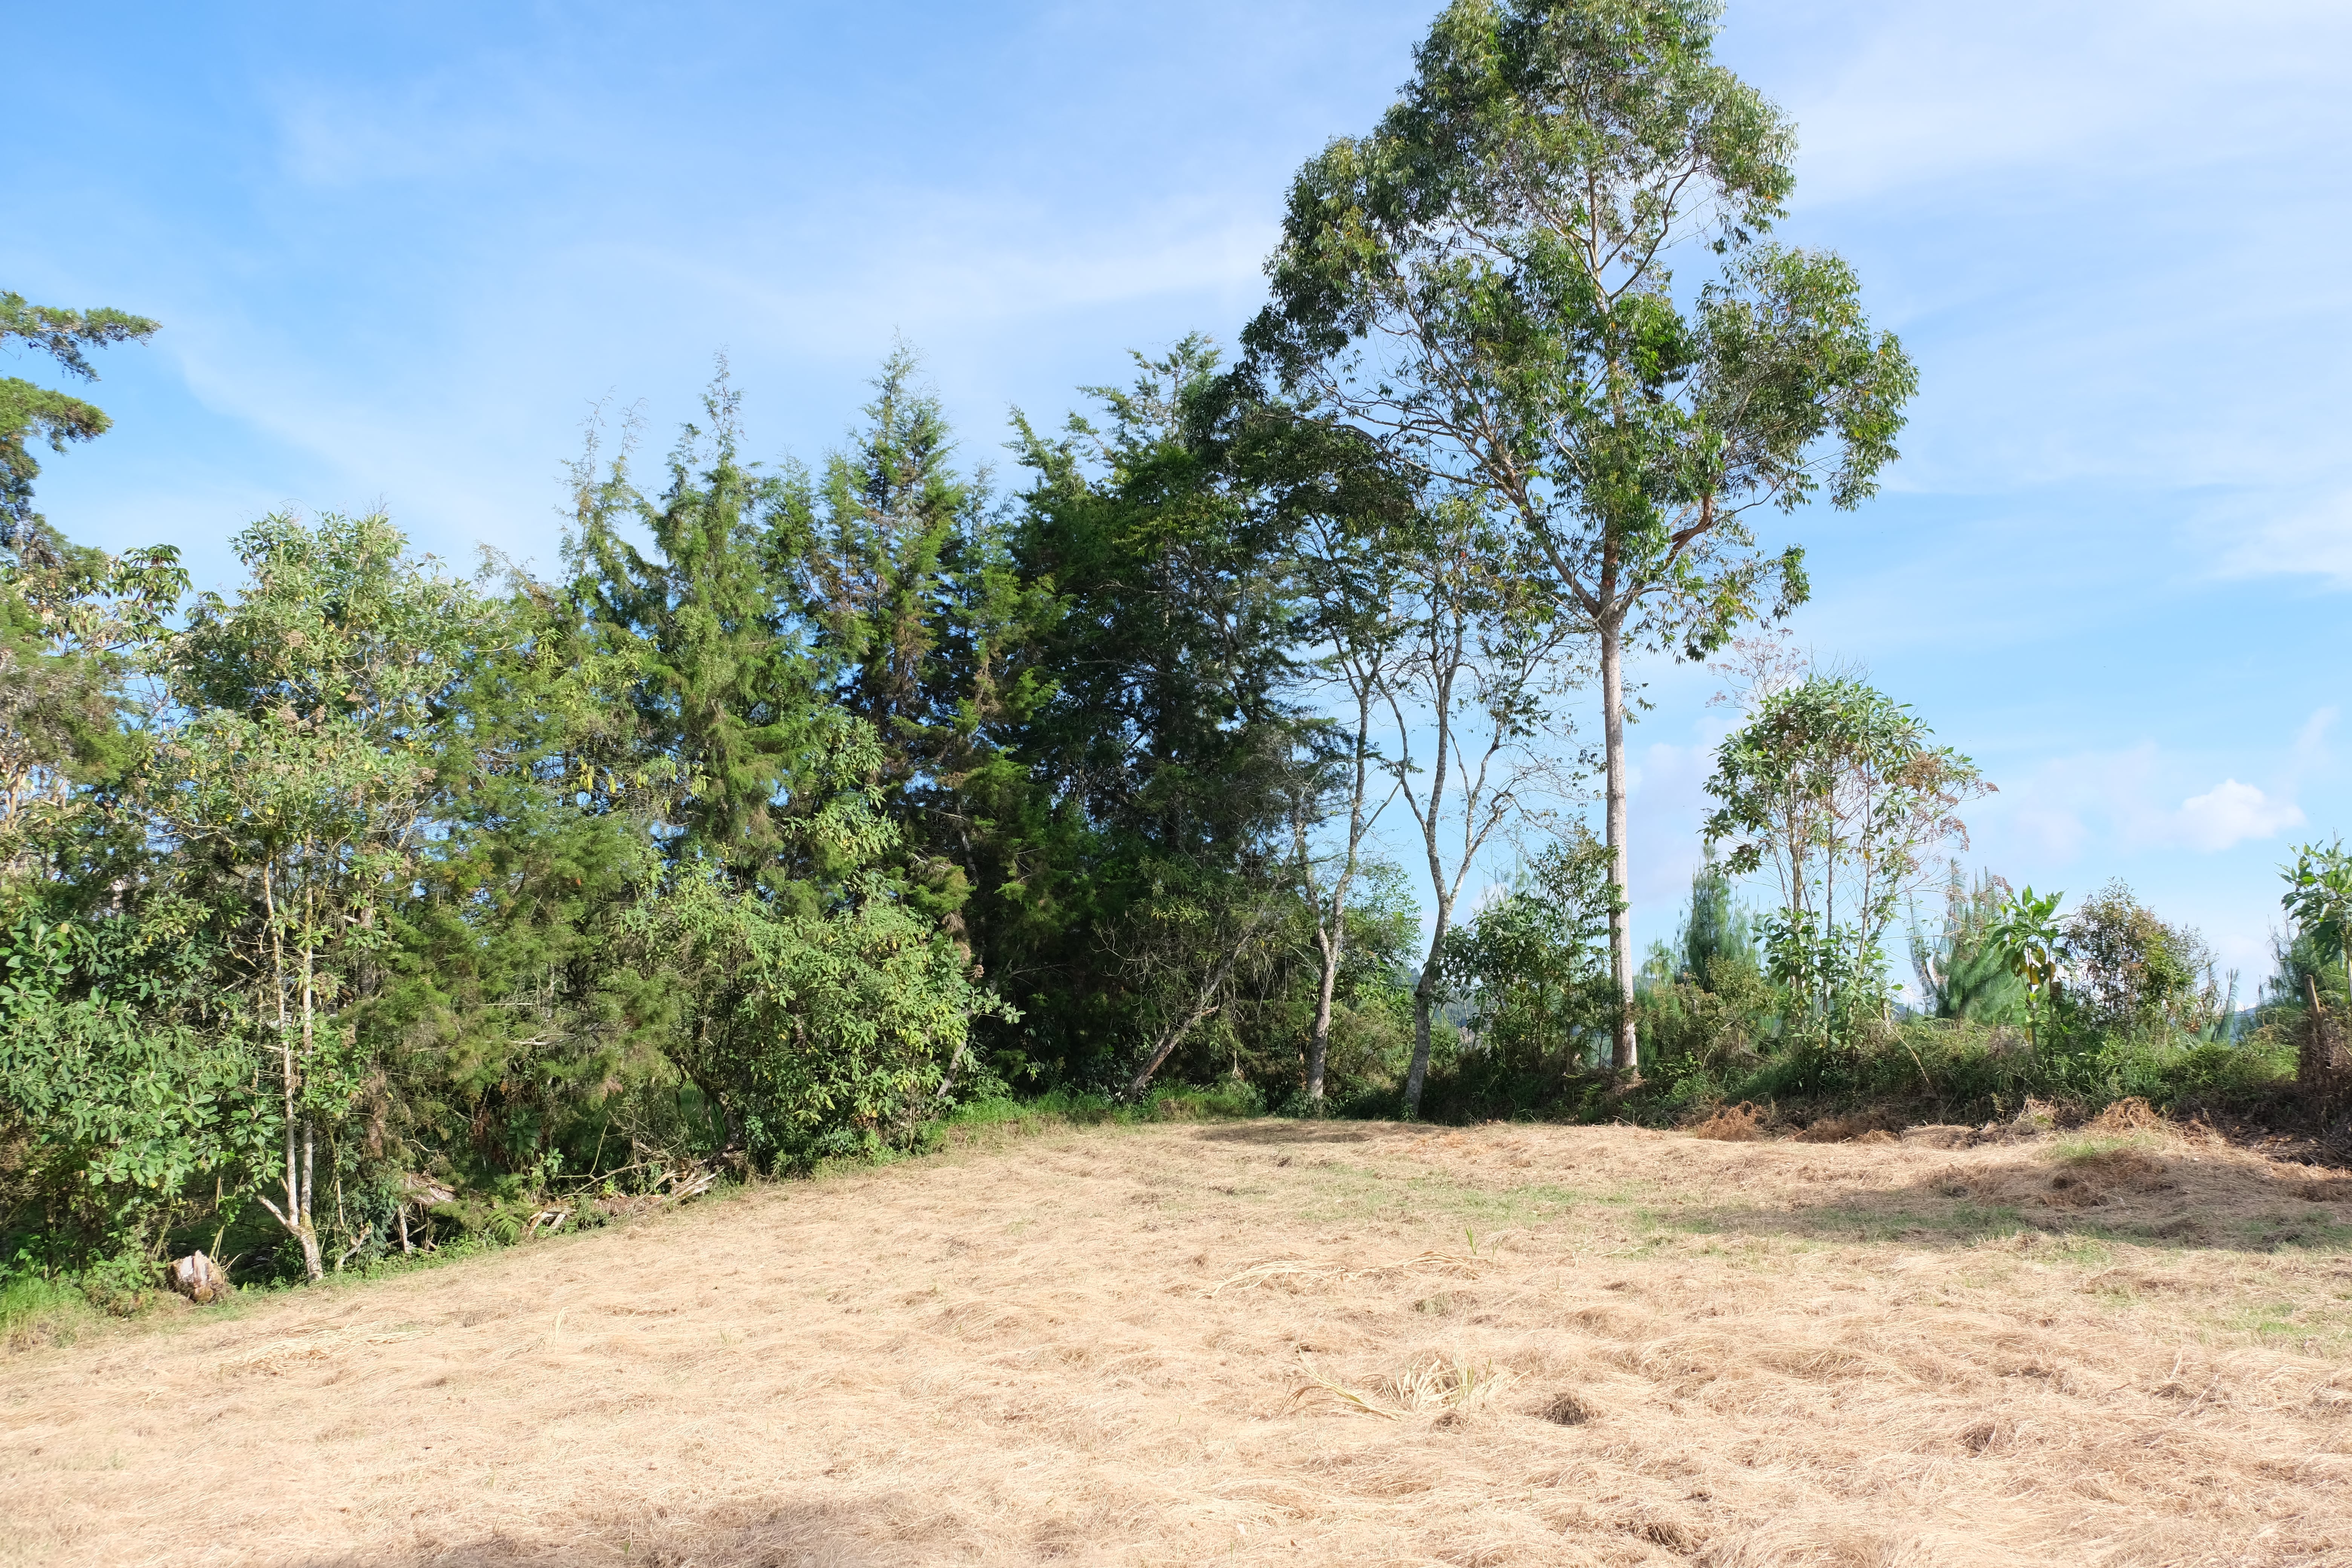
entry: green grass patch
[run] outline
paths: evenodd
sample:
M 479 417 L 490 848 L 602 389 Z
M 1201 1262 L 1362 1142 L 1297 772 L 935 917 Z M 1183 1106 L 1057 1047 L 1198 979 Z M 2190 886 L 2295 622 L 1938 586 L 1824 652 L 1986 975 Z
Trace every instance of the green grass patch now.
M 2095 1163 L 2104 1157 L 2124 1151 L 2146 1151 L 2160 1147 L 2162 1140 L 2153 1132 L 2126 1132 L 2112 1134 L 2074 1133 L 2063 1136 L 2053 1142 L 2052 1152 L 2062 1163 L 2077 1165 Z
M 1771 1235 L 1874 1244 L 1930 1241 L 1943 1246 L 1968 1246 L 2011 1237 L 2031 1227 L 2015 1207 L 1961 1202 L 1948 1206 L 1885 1208 L 1832 1205 L 1791 1210 L 1696 1207 L 1669 1212 L 1642 1211 L 1642 1219 L 1690 1235 Z
M 44 1343 L 70 1343 L 80 1334 L 100 1323 L 101 1316 L 77 1284 L 37 1275 L 18 1275 L 0 1283 L 0 1346 L 14 1350 Z
M 924 1151 L 976 1135 L 997 1133 L 1029 1135 L 1059 1128 L 1141 1124 L 1254 1118 L 1266 1114 L 1263 1096 L 1251 1085 L 1228 1081 L 1204 1088 L 1178 1085 L 1154 1089 L 1139 1100 L 1121 1100 L 1099 1094 L 1056 1089 L 1030 1098 L 980 1100 L 957 1106 L 926 1127 Z
M 2242 1221 L 2231 1228 L 2244 1245 L 2262 1250 L 2297 1248 L 2338 1251 L 2352 1249 L 2352 1226 L 2310 1215 L 2277 1214 L 2262 1215 Z

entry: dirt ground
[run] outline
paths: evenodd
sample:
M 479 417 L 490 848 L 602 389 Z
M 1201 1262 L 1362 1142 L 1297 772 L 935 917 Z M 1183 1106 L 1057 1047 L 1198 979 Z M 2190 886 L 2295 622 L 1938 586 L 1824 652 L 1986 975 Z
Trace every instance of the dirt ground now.
M 0 1561 L 11 1563 L 628 1564 L 1239 1563 L 2352 1563 L 2352 1182 L 2166 1131 L 1955 1146 L 1956 1130 L 1856 1142 L 1720 1142 L 1622 1128 L 1444 1130 L 1271 1122 L 1052 1131 L 841 1178 L 785 1184 L 427 1271 L 199 1310 L 0 1360 Z

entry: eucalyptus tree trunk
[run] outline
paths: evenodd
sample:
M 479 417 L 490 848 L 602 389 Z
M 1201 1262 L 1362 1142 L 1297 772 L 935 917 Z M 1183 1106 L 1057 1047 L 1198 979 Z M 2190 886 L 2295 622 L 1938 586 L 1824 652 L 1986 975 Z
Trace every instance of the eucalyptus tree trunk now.
M 314 1121 L 306 1112 L 302 1121 L 302 1180 L 295 1233 L 303 1253 L 307 1277 L 314 1283 L 323 1276 L 322 1253 L 313 1219 L 316 1129 Z M 316 1057 L 316 978 L 314 934 L 311 923 L 312 894 L 305 889 L 305 924 L 302 945 L 301 1058 L 305 1075 Z
M 1320 961 L 1317 1006 L 1310 1036 L 1307 1074 L 1307 1095 L 1318 1108 L 1324 1100 L 1332 1010 L 1338 973 L 1346 950 L 1346 898 L 1359 863 L 1361 843 L 1370 826 L 1365 811 L 1370 773 L 1370 737 L 1372 692 L 1369 675 L 1355 681 L 1358 710 L 1346 849 L 1338 876 L 1318 917 L 1316 937 Z
M 1606 622 L 1600 627 L 1605 755 L 1605 828 L 1613 900 L 1610 918 L 1611 967 L 1617 1005 L 1612 1057 L 1612 1068 L 1621 1073 L 1638 1074 L 1638 1050 L 1633 1006 L 1634 973 L 1630 931 L 1630 889 L 1624 739 L 1622 626 Z
M 1317 939 L 1321 963 L 1316 1011 L 1311 1029 L 1307 1072 L 1306 1090 L 1310 1102 L 1319 1107 L 1324 1098 L 1330 1028 L 1336 980 L 1344 945 L 1344 927 L 1328 931 L 1318 931 Z
M 1403 1099 L 1403 1111 L 1408 1119 L 1417 1117 L 1432 1051 L 1433 1016 L 1444 942 L 1450 928 L 1450 917 L 1454 901 L 1442 880 L 1437 883 L 1436 908 L 1430 946 L 1414 990 L 1415 1021 L 1415 1041 Z M 1433 864 L 1437 855 L 1432 848 Z
M 299 1059 L 294 1020 L 289 1016 L 288 994 L 290 984 L 276 894 L 275 867 L 265 865 L 263 876 L 264 908 L 270 936 L 271 969 L 281 1081 L 283 1128 L 282 1207 L 263 1194 L 257 1199 L 300 1247 L 307 1278 L 314 1283 L 324 1277 L 323 1257 L 312 1218 L 312 1199 L 315 1178 L 315 1127 L 300 1109 L 302 1074 L 310 1059 L 315 1038 L 315 957 L 307 925 L 301 954 L 302 987 Z
M 1415 806 L 1427 858 L 1435 910 L 1430 943 L 1414 991 L 1415 1040 L 1403 1097 L 1402 1111 L 1409 1120 L 1417 1117 L 1432 1051 L 1432 1016 L 1440 978 L 1440 962 L 1457 889 L 1475 852 L 1475 843 L 1467 847 L 1461 865 L 1449 883 L 1440 840 L 1447 783 L 1455 743 L 1454 693 L 1464 658 L 1464 631 L 1458 621 L 1453 629 L 1451 648 L 1433 658 L 1430 682 L 1434 735 L 1434 751 L 1426 810 Z M 1475 799 L 1463 803 L 1466 825 L 1477 808 Z M 1401 738 L 1407 728 L 1400 711 L 1397 721 Z

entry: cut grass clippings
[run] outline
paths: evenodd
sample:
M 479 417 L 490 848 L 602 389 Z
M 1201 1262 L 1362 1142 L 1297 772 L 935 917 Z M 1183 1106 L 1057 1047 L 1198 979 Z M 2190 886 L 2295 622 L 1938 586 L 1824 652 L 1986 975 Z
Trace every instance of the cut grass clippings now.
M 2352 1537 L 2352 1182 L 2154 1122 L 1971 1142 L 1953 1128 L 1840 1143 L 1706 1139 L 1640 1129 L 1113 1119 L 980 1130 L 930 1159 L 836 1173 L 373 1281 L 264 1295 L 10 1354 L 0 1384 L 0 1563 L 493 1564 L 586 1562 L 753 1564 L 1528 1563 L 2307 1564 L 2345 1560 Z

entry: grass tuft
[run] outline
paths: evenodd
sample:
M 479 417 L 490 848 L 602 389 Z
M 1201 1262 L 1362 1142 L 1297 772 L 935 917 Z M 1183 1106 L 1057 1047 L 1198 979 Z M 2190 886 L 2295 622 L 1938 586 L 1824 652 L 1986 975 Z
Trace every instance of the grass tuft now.
M 45 1344 L 69 1344 L 102 1320 L 81 1289 L 72 1284 L 28 1273 L 0 1281 L 0 1344 L 12 1352 Z

